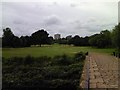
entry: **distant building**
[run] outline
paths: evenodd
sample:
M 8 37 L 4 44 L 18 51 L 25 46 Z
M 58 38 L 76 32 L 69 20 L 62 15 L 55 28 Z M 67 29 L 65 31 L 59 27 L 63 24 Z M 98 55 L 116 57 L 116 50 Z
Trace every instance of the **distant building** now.
M 61 37 L 61 35 L 59 34 L 55 34 L 54 37 L 54 39 L 60 39 Z
M 72 35 L 70 35 L 65 38 L 68 40 L 70 40 L 72 37 Z

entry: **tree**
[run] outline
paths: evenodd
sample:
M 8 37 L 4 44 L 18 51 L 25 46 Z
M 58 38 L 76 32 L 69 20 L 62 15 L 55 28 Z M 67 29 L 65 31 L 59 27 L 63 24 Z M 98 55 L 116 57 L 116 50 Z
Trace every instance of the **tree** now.
M 3 46 L 4 47 L 12 47 L 13 43 L 14 34 L 13 33 L 10 28 L 5 28 L 7 29 L 3 29 L 3 35 L 2 39 L 3 43 L 2 42 Z
M 92 46 L 97 46 L 97 42 L 96 44 L 99 34 L 95 34 L 91 36 L 90 35 L 89 44 Z
M 50 45 L 54 43 L 53 37 L 52 36 L 48 37 L 49 41 L 48 39 L 48 44 L 50 44 Z
M 103 38 L 106 48 L 107 47 L 111 46 L 112 42 L 111 36 L 111 32 L 107 30 L 102 31 L 100 32 L 101 36 L 101 38 Z
M 72 44 L 76 46 L 89 46 L 89 37 L 88 36 L 84 37 L 80 37 L 77 35 L 75 36 L 69 40 L 68 40 L 67 44 L 68 43 L 69 45 Z
M 14 48 L 22 46 L 19 44 L 21 44 L 20 41 L 19 37 L 15 36 L 14 36 L 12 40 L 12 47 Z
M 89 42 L 91 46 L 94 46 L 100 48 L 110 47 L 111 45 L 111 35 L 110 31 L 106 30 L 102 31 L 101 30 L 100 34 L 95 34 L 90 37 Z
M 72 44 L 76 46 L 80 46 L 80 37 L 77 35 L 75 36 L 71 39 L 69 40 L 69 44 Z
M 118 50 L 120 53 L 120 23 L 117 25 L 116 25 L 112 32 L 112 41 L 115 46 Z
M 5 28 L 7 29 L 3 29 L 3 34 L 2 41 L 3 47 L 14 47 L 12 48 L 20 47 L 20 41 L 19 37 L 15 36 L 11 30 L 10 28 Z
M 30 47 L 31 45 L 31 37 L 27 36 L 22 36 L 20 37 L 21 47 Z
M 48 39 L 49 41 L 48 36 L 49 34 L 45 31 L 44 30 L 44 29 L 40 30 L 39 30 L 31 35 L 32 41 L 33 44 L 36 45 L 37 45 L 37 44 L 41 46 L 41 44 L 48 44 Z
M 89 37 L 87 36 L 83 38 L 83 46 L 89 46 Z
M 65 38 L 61 38 L 54 41 L 57 43 L 62 44 L 67 44 L 68 42 L 69 41 Z

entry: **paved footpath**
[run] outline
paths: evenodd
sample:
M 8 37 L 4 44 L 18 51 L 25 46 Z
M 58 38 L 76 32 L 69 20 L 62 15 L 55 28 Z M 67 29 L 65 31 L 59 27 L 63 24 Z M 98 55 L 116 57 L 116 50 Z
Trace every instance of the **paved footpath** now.
M 111 88 L 115 88 L 117 89 L 119 85 L 118 85 L 119 83 L 117 82 L 120 81 L 120 80 L 118 80 L 118 59 L 115 57 L 108 55 L 97 53 L 90 53 L 86 58 L 85 64 L 84 67 L 82 76 L 80 82 L 81 82 L 80 85 L 82 88 L 105 88 L 105 89 L 109 88 L 107 89 Z

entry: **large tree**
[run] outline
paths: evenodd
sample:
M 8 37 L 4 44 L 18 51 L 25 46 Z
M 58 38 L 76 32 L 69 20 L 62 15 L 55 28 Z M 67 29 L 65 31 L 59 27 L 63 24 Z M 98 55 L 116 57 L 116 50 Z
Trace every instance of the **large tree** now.
M 3 43 L 2 41 L 3 47 L 4 47 L 8 46 L 6 47 L 12 47 L 13 43 L 13 41 L 14 35 L 10 28 L 5 28 L 7 29 L 3 29 L 3 35 L 2 39 Z
M 20 41 L 19 37 L 15 36 L 13 33 L 10 28 L 5 28 L 7 29 L 3 29 L 3 34 L 2 41 L 3 47 L 11 47 L 15 48 L 16 47 L 20 47 Z
M 101 48 L 110 47 L 111 45 L 111 32 L 107 30 L 103 30 L 105 31 L 101 31 L 100 34 L 95 34 L 90 37 L 89 42 L 91 46 L 95 46 L 99 48 Z
M 48 44 L 48 40 L 49 40 L 48 36 L 49 34 L 43 29 L 41 30 L 39 30 L 34 33 L 31 35 L 32 41 L 32 43 L 36 45 L 40 45 L 41 46 L 43 44 Z
M 115 46 L 116 46 L 120 53 L 120 23 L 116 26 L 115 27 L 113 30 L 112 35 L 112 41 Z
M 12 40 L 12 46 L 10 47 L 16 48 L 17 47 L 21 47 L 20 42 L 20 41 L 19 37 L 15 36 L 14 36 Z
M 96 44 L 99 34 L 95 34 L 91 36 L 90 35 L 89 44 L 92 46 L 97 46 L 97 42 Z
M 22 36 L 20 37 L 21 47 L 30 47 L 31 45 L 31 37 L 29 36 Z
M 81 44 L 79 35 L 75 35 L 72 39 L 69 40 L 69 44 L 72 44 L 76 46 L 80 46 L 80 42 Z
M 54 43 L 53 37 L 51 36 L 49 37 L 48 38 L 48 44 L 50 44 L 50 45 Z

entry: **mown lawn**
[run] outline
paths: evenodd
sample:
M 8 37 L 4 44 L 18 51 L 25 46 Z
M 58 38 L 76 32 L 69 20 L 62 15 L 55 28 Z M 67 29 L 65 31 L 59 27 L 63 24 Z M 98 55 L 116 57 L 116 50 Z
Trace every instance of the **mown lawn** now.
M 76 53 L 81 51 L 84 52 L 88 52 L 86 51 L 91 52 L 98 52 L 103 53 L 112 54 L 112 53 L 115 49 L 108 48 L 106 49 L 101 49 L 89 47 L 79 47 L 64 45 L 50 45 L 48 46 L 37 47 L 33 46 L 35 47 L 20 48 L 3 48 L 2 51 L 2 56 L 6 58 L 13 57 L 13 56 L 24 57 L 28 55 L 30 55 L 34 57 L 46 56 L 53 57 L 57 55 L 60 55 L 65 54 L 71 56 L 72 56 Z

